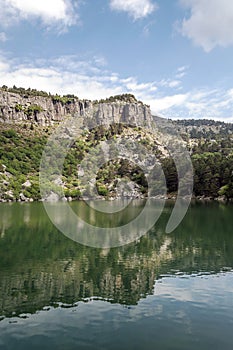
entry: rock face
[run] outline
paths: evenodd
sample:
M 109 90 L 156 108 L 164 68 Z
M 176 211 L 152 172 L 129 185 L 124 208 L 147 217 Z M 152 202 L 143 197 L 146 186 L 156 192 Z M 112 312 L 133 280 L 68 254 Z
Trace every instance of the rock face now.
M 90 101 L 80 101 L 76 99 L 65 102 L 59 100 L 52 97 L 32 96 L 18 94 L 0 90 L 0 121 L 10 123 L 20 123 L 28 121 L 44 126 L 53 124 L 58 122 L 62 120 L 65 116 L 73 114 L 82 115 L 85 108 L 89 108 L 91 104 Z
M 99 125 L 103 124 L 107 125 L 113 123 L 120 123 L 118 122 L 128 123 L 134 125 L 146 125 L 150 126 L 152 119 L 150 108 L 140 102 L 132 102 L 118 101 L 106 103 L 97 103 L 87 100 L 80 100 L 77 98 L 67 98 L 67 99 L 51 96 L 46 97 L 40 96 L 32 96 L 24 94 L 13 93 L 0 89 L 0 122 L 9 123 L 18 123 L 31 122 L 43 126 L 47 126 L 59 123 L 61 121 L 67 116 L 73 115 L 82 118 L 84 122 L 84 126 L 90 126 L 97 123 Z
M 119 101 L 119 102 L 106 103 L 102 103 L 97 105 L 92 105 L 88 112 L 90 113 L 90 123 L 92 118 L 94 119 L 96 123 L 100 125 L 102 124 L 121 123 L 119 122 L 135 125 L 146 125 L 150 126 L 152 122 L 152 118 L 150 108 L 140 103 L 128 103 Z

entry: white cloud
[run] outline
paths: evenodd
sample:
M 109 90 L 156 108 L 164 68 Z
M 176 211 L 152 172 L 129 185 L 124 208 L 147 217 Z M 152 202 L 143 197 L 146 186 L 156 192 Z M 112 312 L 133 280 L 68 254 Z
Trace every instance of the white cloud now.
M 158 6 L 150 0 L 111 0 L 110 2 L 110 6 L 112 10 L 127 12 L 131 17 L 135 20 L 146 17 L 149 15 L 158 8 Z
M 2 60 L 0 57 L 0 72 L 1 74 L 5 73 L 9 71 L 10 67 L 6 59 L 2 58 Z M 4 84 L 4 80 L 3 78 L 3 82 Z
M 170 112 L 169 110 L 175 107 L 183 105 L 186 100 L 187 100 L 188 94 L 176 94 L 174 95 L 166 96 L 159 98 L 150 99 L 146 100 L 146 103 L 149 103 L 151 107 L 152 112 L 156 114 L 160 114 L 164 116 L 166 116 L 166 112 L 168 115 Z
M 0 17 L 1 25 L 9 26 L 14 24 L 21 20 L 25 20 L 40 19 L 44 25 L 49 26 L 60 24 L 61 26 L 66 27 L 74 24 L 77 20 L 77 14 L 75 10 L 75 6 L 72 4 L 71 0 L 42 0 L 38 1 L 26 0 L 0 0 L 0 6 L 1 10 Z
M 134 92 L 135 94 L 140 93 L 144 93 L 142 92 L 147 91 L 147 93 L 156 91 L 157 89 L 156 82 L 142 83 L 138 83 L 137 79 L 134 77 L 130 77 L 130 78 L 118 80 L 128 89 L 126 90 Z
M 93 56 L 90 60 L 86 57 L 82 59 L 75 56 L 63 56 L 48 60 L 40 59 L 18 63 L 16 59 L 10 59 L 0 54 L 0 67 L 1 85 L 29 87 L 53 93 L 66 94 L 74 94 L 80 97 L 94 100 L 109 97 L 109 96 L 124 93 L 130 93 L 135 94 L 136 98 L 151 106 L 152 114 L 162 116 L 166 118 L 208 118 L 229 121 L 233 121 L 233 87 L 225 90 L 203 88 L 187 91 L 182 90 L 182 93 L 177 93 L 177 89 L 170 89 L 169 86 L 162 86 L 161 82 L 152 81 L 150 82 L 139 82 L 136 77 L 120 77 L 117 73 L 109 71 L 101 65 L 105 61 L 103 57 L 99 57 Z M 166 79 L 170 82 L 175 81 L 172 79 Z
M 178 72 L 180 73 L 186 71 L 188 68 L 188 66 L 182 66 L 178 68 L 177 71 Z
M 156 21 L 151 21 L 145 25 L 143 29 L 142 34 L 145 38 L 149 37 L 151 29 L 155 22 Z
M 5 33 L 4 32 L 0 32 L 0 42 L 3 42 L 7 41 L 7 37 Z
M 178 68 L 176 72 L 175 78 L 177 79 L 181 79 L 182 78 L 187 74 L 187 69 L 188 71 L 189 66 L 182 66 Z
M 233 45 L 233 32 L 232 28 L 233 18 L 233 0 L 179 0 L 183 6 L 191 11 L 190 17 L 183 20 L 181 27 L 181 33 L 193 41 L 196 46 L 201 46 L 207 53 L 217 46 L 227 47 L 228 46 Z
M 176 88 L 180 86 L 181 85 L 181 81 L 179 80 L 166 79 L 162 79 L 159 83 L 160 86 L 172 88 Z
M 104 98 L 111 95 L 123 93 L 126 88 L 125 85 L 120 83 L 117 75 L 113 73 L 104 70 L 103 67 L 99 68 L 99 61 L 102 62 L 102 58 L 98 59 L 96 56 L 88 61 L 87 59 L 81 60 L 74 56 L 62 56 L 52 60 L 36 59 L 38 60 L 18 64 L 16 60 L 11 60 L 0 56 L 0 66 L 1 84 L 4 84 L 8 86 L 21 86 L 27 88 L 29 87 L 53 93 L 66 94 L 74 94 L 82 98 L 97 99 Z
M 205 88 L 206 89 L 193 90 L 189 91 L 182 95 L 174 95 L 162 98 L 157 101 L 154 101 L 154 105 L 155 111 L 157 107 L 158 113 L 162 116 L 170 118 L 177 118 L 181 119 L 188 118 L 202 118 L 209 119 L 222 120 L 230 122 L 233 122 L 233 89 L 226 90 L 216 89 L 213 90 Z
M 232 99 L 233 99 L 233 89 L 230 89 L 228 92 L 229 97 Z

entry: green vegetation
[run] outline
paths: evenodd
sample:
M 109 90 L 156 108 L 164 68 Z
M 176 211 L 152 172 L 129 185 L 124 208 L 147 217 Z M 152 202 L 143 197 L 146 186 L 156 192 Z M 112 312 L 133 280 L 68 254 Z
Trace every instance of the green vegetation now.
M 31 105 L 25 110 L 24 111 L 24 112 L 27 116 L 31 116 L 43 111 L 43 108 L 41 106 L 34 104 L 36 105 Z
M 233 140 L 232 135 L 233 129 L 232 124 L 203 120 L 205 121 L 180 121 L 175 122 L 187 143 L 190 152 L 194 170 L 194 195 L 198 197 L 205 197 L 216 198 L 221 196 L 228 200 L 233 199 Z M 2 123 L 0 131 L 0 200 L 18 200 L 24 198 L 40 199 L 39 178 L 39 169 L 42 153 L 47 141 L 48 136 L 52 130 L 51 127 L 42 128 L 35 123 L 30 124 L 26 123 L 19 125 L 11 125 Z M 77 199 L 84 195 L 89 195 L 90 189 L 87 184 L 85 188 L 81 186 L 78 176 L 78 165 L 89 151 L 95 152 L 96 145 L 103 140 L 117 139 L 122 134 L 128 138 L 135 140 L 150 152 L 154 153 L 160 161 L 165 175 L 168 194 L 175 195 L 178 189 L 178 180 L 176 168 L 173 160 L 163 155 L 156 141 L 149 133 L 145 133 L 142 128 L 131 128 L 121 124 L 114 124 L 107 128 L 101 126 L 83 134 L 84 135 L 74 142 L 67 155 L 64 164 L 60 184 L 56 183 L 60 168 L 58 164 L 60 153 L 58 146 L 51 169 L 57 168 L 57 173 L 53 175 L 54 185 L 52 189 L 55 193 L 62 186 L 64 194 L 67 198 Z M 104 165 L 99 169 L 96 179 L 96 185 L 99 195 L 105 197 L 113 197 L 117 195 L 117 189 L 121 180 L 125 179 L 130 182 L 134 182 L 136 190 L 147 196 L 148 187 L 146 176 L 140 168 L 123 159 L 117 159 Z M 18 103 L 14 108 L 18 111 L 23 111 L 29 116 L 38 113 L 43 109 L 38 105 L 29 105 L 26 110 Z M 67 95 L 64 99 L 56 95 L 54 102 L 69 103 L 75 99 L 75 95 Z M 158 172 L 157 178 L 153 179 L 155 186 L 161 186 L 162 178 Z
M 22 87 L 16 87 L 15 84 L 12 88 L 10 87 L 5 86 L 7 85 L 3 85 L 1 88 L 1 90 L 14 93 L 20 94 L 20 95 L 25 97 L 34 96 L 50 97 L 51 95 L 51 94 L 44 91 L 41 91 L 36 89 L 32 89 L 30 88 L 26 89 Z
M 35 114 L 39 113 L 43 111 L 43 109 L 40 105 L 34 104 L 27 107 L 24 107 L 20 104 L 16 104 L 15 107 L 15 111 L 18 112 L 24 112 L 28 117 L 30 116 L 37 115 Z
M 62 96 L 58 95 L 54 95 L 56 96 L 52 96 L 52 101 L 54 104 L 59 103 L 63 104 L 62 105 L 74 103 L 77 98 L 73 95 L 66 95 Z
M 130 94 L 126 93 L 126 94 L 117 95 L 113 96 L 110 96 L 109 98 L 98 100 L 100 101 L 95 101 L 98 103 L 110 103 L 119 101 L 124 102 L 133 102 L 142 103 L 141 101 L 137 101 L 136 97 L 132 94 Z
M 40 198 L 39 192 L 38 173 L 42 152 L 45 145 L 47 136 L 43 133 L 33 133 L 30 129 L 28 130 L 23 128 L 17 129 L 10 128 L 5 130 L 3 125 L 0 134 L 0 164 L 4 165 L 6 168 L 5 172 L 2 172 L 0 176 L 0 195 L 3 199 L 20 198 L 20 193 L 22 193 L 30 198 L 36 199 Z M 31 182 L 31 186 L 27 189 L 23 187 L 23 185 L 27 179 Z
M 54 104 L 59 102 L 63 104 L 63 105 L 68 104 L 75 102 L 78 98 L 78 97 L 72 94 L 69 94 L 61 96 L 57 94 L 55 95 L 39 90 L 30 88 L 26 89 L 22 87 L 16 87 L 15 84 L 12 88 L 5 86 L 7 85 L 3 85 L 0 89 L 0 90 L 18 94 L 23 97 L 26 98 L 33 96 L 37 96 L 46 97 L 52 98 L 52 100 Z M 39 112 L 42 111 L 41 107 L 37 105 L 35 105 L 29 107 L 28 112 L 29 113 Z M 15 108 L 16 112 L 22 111 L 23 110 L 23 106 L 19 104 L 16 104 Z M 34 108 L 31 112 L 30 107 L 34 107 Z M 27 114 L 27 109 L 26 112 Z
M 211 120 L 205 119 L 193 120 L 195 119 L 188 119 L 186 120 L 180 120 L 174 121 L 174 123 L 179 131 L 183 134 L 188 134 L 188 136 L 192 139 L 201 140 L 199 139 L 211 140 L 220 139 L 220 138 L 224 139 L 228 137 L 233 134 L 233 124 L 231 123 L 226 123 L 218 121 Z
M 23 106 L 20 104 L 16 104 L 15 106 L 15 110 L 16 112 L 20 112 L 23 111 Z

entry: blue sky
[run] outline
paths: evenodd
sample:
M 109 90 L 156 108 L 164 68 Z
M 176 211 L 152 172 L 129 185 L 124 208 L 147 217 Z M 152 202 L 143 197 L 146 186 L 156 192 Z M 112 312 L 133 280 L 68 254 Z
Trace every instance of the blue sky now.
M 125 92 L 132 93 L 139 99 L 150 105 L 153 113 L 162 116 L 172 118 L 209 118 L 233 122 L 233 0 L 74 0 L 0 0 L 0 85 L 31 87 L 54 93 L 66 94 L 71 93 L 83 98 L 98 99 Z

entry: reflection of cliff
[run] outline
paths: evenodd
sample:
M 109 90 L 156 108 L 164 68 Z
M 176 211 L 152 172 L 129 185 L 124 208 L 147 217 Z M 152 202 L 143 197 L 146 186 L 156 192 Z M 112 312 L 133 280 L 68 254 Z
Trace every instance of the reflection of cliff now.
M 71 304 L 88 297 L 94 296 L 125 304 L 136 304 L 140 298 L 153 293 L 154 282 L 161 274 L 170 273 L 174 270 L 184 271 L 188 273 L 192 271 L 218 271 L 224 266 L 233 266 L 233 246 L 231 206 L 220 207 L 216 205 L 206 206 L 204 212 L 202 206 L 193 206 L 182 225 L 176 232 L 169 235 L 162 233 L 170 212 L 169 206 L 167 207 L 160 221 L 155 228 L 138 242 L 119 248 L 104 250 L 85 247 L 73 242 L 56 231 L 47 218 L 40 203 L 28 205 L 5 205 L 1 206 L 0 231 L 5 226 L 5 233 L 0 242 L 0 314 L 10 315 L 13 311 L 17 313 L 34 312 L 55 302 L 59 302 Z M 7 224 L 2 218 L 8 218 Z

